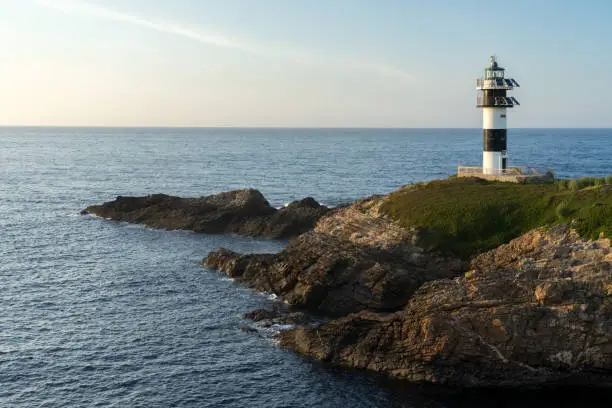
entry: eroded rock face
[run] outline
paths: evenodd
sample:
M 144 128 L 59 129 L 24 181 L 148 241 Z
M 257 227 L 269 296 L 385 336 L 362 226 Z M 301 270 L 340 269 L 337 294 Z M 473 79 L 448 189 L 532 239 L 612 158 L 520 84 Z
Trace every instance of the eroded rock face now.
M 92 214 L 114 220 L 143 224 L 155 228 L 178 230 L 190 230 L 202 233 L 231 233 L 248 236 L 262 236 L 283 239 L 293 237 L 312 229 L 318 219 L 329 211 L 327 207 L 319 205 L 312 197 L 295 202 L 279 210 L 274 209 L 259 191 L 250 189 L 232 191 L 199 198 L 183 198 L 159 194 L 142 197 L 118 197 L 114 201 L 88 207 L 81 214 Z
M 609 240 L 584 241 L 565 227 L 556 227 L 548 231 L 541 229 L 535 230 L 474 259 L 468 272 L 454 279 L 442 279 L 426 283 L 415 293 L 403 310 L 392 313 L 378 313 L 363 311 L 333 320 L 316 328 L 302 327 L 278 334 L 282 345 L 319 359 L 349 366 L 372 370 L 413 381 L 424 381 L 464 387 L 488 386 L 501 387 L 519 387 L 556 384 L 564 384 L 612 387 L 612 254 Z
M 222 270 L 229 276 L 237 279 L 258 290 L 277 294 L 293 306 L 302 307 L 315 314 L 338 316 L 366 309 L 390 311 L 403 307 L 416 289 L 426 281 L 456 275 L 465 270 L 465 263 L 426 252 L 412 244 L 411 234 L 388 219 L 376 216 L 376 199 L 360 201 L 351 206 L 338 209 L 318 222 L 315 229 L 296 238 L 279 254 L 265 254 L 243 255 L 224 249 L 211 253 L 203 260 L 203 265 Z

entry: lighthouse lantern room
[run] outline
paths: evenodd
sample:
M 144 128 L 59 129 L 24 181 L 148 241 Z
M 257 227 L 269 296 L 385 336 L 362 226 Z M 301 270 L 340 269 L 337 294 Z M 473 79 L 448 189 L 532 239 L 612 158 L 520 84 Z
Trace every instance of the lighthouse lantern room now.
M 488 175 L 501 175 L 506 174 L 508 167 L 507 138 L 507 109 L 519 105 L 518 101 L 515 97 L 507 96 L 507 92 L 519 86 L 516 80 L 505 77 L 505 69 L 499 66 L 495 57 L 491 55 L 489 67 L 485 68 L 485 77 L 477 79 L 477 89 L 479 93 L 476 106 L 483 109 L 483 160 L 482 173 Z

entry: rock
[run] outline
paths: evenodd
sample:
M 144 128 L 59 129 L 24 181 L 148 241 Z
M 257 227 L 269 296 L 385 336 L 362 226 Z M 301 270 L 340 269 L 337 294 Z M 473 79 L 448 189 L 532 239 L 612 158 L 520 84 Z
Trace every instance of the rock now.
M 242 332 L 249 333 L 257 333 L 257 330 L 253 328 L 246 326 L 241 326 L 240 329 Z
M 225 249 L 210 253 L 203 261 L 203 265 L 222 270 L 228 275 L 260 291 L 274 293 L 293 306 L 305 309 L 312 313 L 333 316 L 339 316 L 365 309 L 389 311 L 403 307 L 417 288 L 427 281 L 456 275 L 465 270 L 467 263 L 428 252 L 413 245 L 410 233 L 389 220 L 376 216 L 376 205 L 366 199 L 349 206 L 337 209 L 319 220 L 314 230 L 307 232 L 292 240 L 280 254 L 257 254 L 241 255 Z
M 609 239 L 596 242 L 584 241 L 565 226 L 549 229 L 537 229 L 474 259 L 468 272 L 453 279 L 441 279 L 425 283 L 416 291 L 403 309 L 392 313 L 376 312 L 365 310 L 332 320 L 315 328 L 300 327 L 277 334 L 282 346 L 294 349 L 300 353 L 332 363 L 371 370 L 416 382 L 429 382 L 461 387 L 524 387 L 560 385 L 612 387 L 612 298 L 609 293 L 612 282 L 612 256 Z M 524 262 L 534 258 L 537 262 Z
M 571 279 L 565 279 L 557 281 L 546 281 L 536 286 L 535 295 L 536 300 L 542 304 L 549 305 L 561 303 L 564 298 L 564 295 L 571 292 L 573 288 L 573 283 Z
M 311 317 L 305 313 L 301 312 L 292 312 L 285 310 L 279 310 L 257 309 L 257 310 L 247 313 L 242 317 L 256 322 L 263 327 L 269 327 L 275 325 L 303 325 L 312 323 L 313 321 Z
M 304 325 L 312 323 L 313 319 L 307 314 L 303 312 L 293 312 L 281 317 L 283 318 L 281 319 L 282 324 L 300 325 Z
M 279 210 L 274 209 L 259 191 L 250 189 L 232 191 L 199 198 L 182 198 L 159 194 L 142 197 L 117 197 L 114 201 L 88 207 L 80 214 L 92 214 L 113 220 L 144 224 L 151 227 L 175 230 L 190 230 L 201 233 L 230 233 L 248 236 L 262 236 L 281 239 L 285 239 L 296 236 L 313 228 L 317 220 L 329 211 L 328 207 L 322 206 L 310 197 L 293 203 Z
M 241 235 L 258 236 L 263 236 L 277 238 L 288 238 L 297 236 L 310 230 L 314 227 L 318 219 L 330 210 L 326 207 L 321 205 L 311 197 L 308 197 L 299 201 L 295 201 L 266 217 L 254 217 L 245 221 L 240 227 Z
M 244 318 L 257 322 L 268 319 L 271 319 L 278 316 L 278 312 L 265 309 L 258 309 L 247 313 L 243 315 Z

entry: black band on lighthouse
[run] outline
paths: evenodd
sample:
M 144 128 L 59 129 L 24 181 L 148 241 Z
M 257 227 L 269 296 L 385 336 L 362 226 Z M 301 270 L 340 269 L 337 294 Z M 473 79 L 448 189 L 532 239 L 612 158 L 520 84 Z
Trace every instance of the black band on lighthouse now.
M 495 107 L 496 105 L 496 98 L 501 97 L 506 97 L 506 90 L 502 89 L 494 89 L 492 90 L 484 90 L 483 93 L 483 101 L 482 106 L 485 107 Z
M 484 151 L 501 152 L 507 150 L 507 129 L 483 129 L 484 143 Z

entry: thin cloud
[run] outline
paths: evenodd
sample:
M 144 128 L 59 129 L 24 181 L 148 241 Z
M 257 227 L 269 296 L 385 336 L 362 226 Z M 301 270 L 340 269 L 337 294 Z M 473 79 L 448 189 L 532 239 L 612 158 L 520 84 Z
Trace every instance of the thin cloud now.
M 223 48 L 234 49 L 241 52 L 263 57 L 284 59 L 300 64 L 356 71 L 411 83 L 415 79 L 411 74 L 395 66 L 377 62 L 365 62 L 317 55 L 299 50 L 289 50 L 249 43 L 248 41 L 214 33 L 207 33 L 200 30 L 190 29 L 175 23 L 160 21 L 154 21 L 106 8 L 96 4 L 80 0 L 39 0 L 42 5 L 59 10 L 66 13 L 75 13 L 143 27 L 160 32 L 185 38 L 205 44 Z

